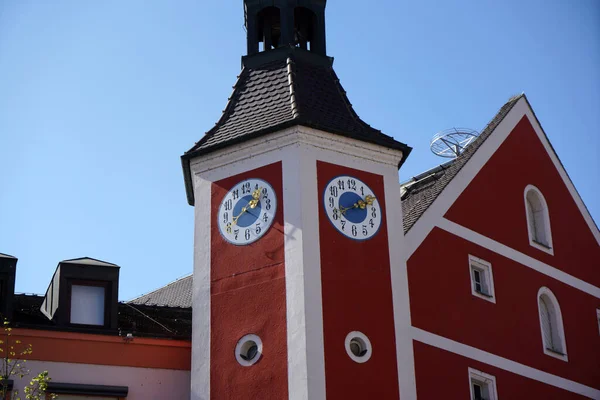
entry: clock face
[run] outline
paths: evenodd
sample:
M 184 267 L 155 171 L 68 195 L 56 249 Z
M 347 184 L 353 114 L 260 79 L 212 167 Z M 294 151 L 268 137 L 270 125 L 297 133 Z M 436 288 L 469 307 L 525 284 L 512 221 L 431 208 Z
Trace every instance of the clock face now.
M 382 219 L 381 209 L 375 193 L 363 181 L 351 176 L 338 176 L 330 181 L 323 194 L 324 207 L 329 220 L 338 231 L 349 238 L 356 240 L 367 240 L 374 236 L 378 231 L 380 227 Z
M 217 221 L 221 235 L 229 242 L 235 245 L 247 245 L 261 238 L 268 230 L 273 222 L 277 207 L 277 200 L 276 195 L 271 185 L 262 179 L 247 179 L 238 183 L 226 194 L 219 207 Z

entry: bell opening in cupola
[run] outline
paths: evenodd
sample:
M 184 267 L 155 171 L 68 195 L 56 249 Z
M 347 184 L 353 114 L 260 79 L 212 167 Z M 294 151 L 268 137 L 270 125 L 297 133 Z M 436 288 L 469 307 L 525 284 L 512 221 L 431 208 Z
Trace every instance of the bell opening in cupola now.
M 281 16 L 280 9 L 273 6 L 262 9 L 258 16 L 258 36 L 262 46 L 261 51 L 265 51 L 278 48 L 281 44 Z
M 305 50 L 311 50 L 313 40 L 315 36 L 316 18 L 317 20 L 316 14 L 308 8 L 302 7 L 297 7 L 294 11 L 295 30 L 294 37 L 295 45 Z
M 325 15 L 326 0 L 244 0 L 245 12 L 245 25 L 247 33 L 248 56 L 284 47 L 294 47 L 303 49 L 326 57 Z

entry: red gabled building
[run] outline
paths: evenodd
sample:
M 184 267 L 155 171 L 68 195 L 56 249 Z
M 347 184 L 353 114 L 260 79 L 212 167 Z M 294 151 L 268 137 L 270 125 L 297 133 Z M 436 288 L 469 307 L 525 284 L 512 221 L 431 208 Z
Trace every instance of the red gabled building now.
M 414 179 L 403 186 L 403 205 L 406 234 L 406 249 L 418 397 L 424 399 L 446 397 L 453 392 L 457 398 L 468 398 L 467 376 L 483 390 L 498 392 L 493 398 L 528 399 L 600 398 L 600 323 L 598 315 L 600 307 L 600 233 L 549 142 L 524 94 L 510 100 L 471 146 L 453 162 Z

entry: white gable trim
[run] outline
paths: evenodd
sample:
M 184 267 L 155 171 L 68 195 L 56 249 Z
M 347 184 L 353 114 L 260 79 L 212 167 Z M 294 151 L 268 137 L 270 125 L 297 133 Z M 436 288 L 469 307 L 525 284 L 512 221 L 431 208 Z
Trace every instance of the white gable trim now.
M 517 102 L 496 128 L 482 144 L 458 173 L 448 184 L 407 233 L 405 243 L 407 254 L 407 260 L 413 254 L 432 230 L 487 162 L 513 130 L 518 123 L 526 113 L 528 106 L 524 98 L 520 98 Z
M 523 116 L 527 116 L 531 124 L 567 187 L 596 240 L 600 246 L 600 233 L 590 214 L 557 156 L 542 129 L 526 98 L 521 97 L 496 128 L 433 202 L 407 233 L 405 243 L 408 260 L 431 231 L 440 221 L 449 209 L 514 129 Z
M 558 157 L 542 128 L 529 103 L 527 102 L 528 107 L 527 108 L 526 113 L 535 131 L 559 173 L 580 211 L 597 242 L 600 246 L 600 231 L 580 196 L 564 167 Z

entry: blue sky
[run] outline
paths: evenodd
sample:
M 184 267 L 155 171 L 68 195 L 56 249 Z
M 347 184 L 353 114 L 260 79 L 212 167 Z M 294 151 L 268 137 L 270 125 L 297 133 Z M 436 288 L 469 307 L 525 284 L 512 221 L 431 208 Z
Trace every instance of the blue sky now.
M 44 293 L 58 261 L 87 255 L 121 265 L 120 299 L 126 300 L 192 272 L 193 210 L 186 202 L 179 156 L 217 122 L 240 70 L 240 57 L 245 51 L 242 1 L 218 0 L 141 1 L 7 0 L 0 2 L 0 252 L 18 256 L 17 292 Z M 415 148 L 400 172 L 402 181 L 444 161 L 429 152 L 429 138 L 438 131 L 458 125 L 481 130 L 510 96 L 525 92 L 564 165 L 596 221 L 600 221 L 600 191 L 600 3 L 596 0 L 477 0 L 431 1 L 380 0 L 376 2 L 348 0 L 329 2 L 327 14 L 328 54 L 335 57 L 335 68 L 358 113 L 365 121 Z

